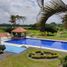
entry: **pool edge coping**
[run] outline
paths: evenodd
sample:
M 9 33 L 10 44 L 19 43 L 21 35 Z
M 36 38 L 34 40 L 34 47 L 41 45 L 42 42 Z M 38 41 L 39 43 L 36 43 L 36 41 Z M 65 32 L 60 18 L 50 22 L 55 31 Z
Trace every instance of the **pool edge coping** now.
M 18 44 L 6 43 L 4 41 L 4 43 L 3 44 L 7 45 L 5 44 L 12 46 L 21 47 L 22 48 L 23 47 L 30 48 L 30 47 L 43 49 L 47 49 L 55 51 L 67 52 L 67 50 L 58 49 L 46 47 L 39 46 L 35 46 L 23 44 L 19 45 Z
M 51 39 L 43 38 L 31 37 L 25 37 L 28 38 L 34 39 L 38 39 L 41 40 L 39 39 L 43 40 L 47 40 L 56 41 L 63 42 L 67 42 L 65 39 L 65 41 L 63 40 L 59 40 Z

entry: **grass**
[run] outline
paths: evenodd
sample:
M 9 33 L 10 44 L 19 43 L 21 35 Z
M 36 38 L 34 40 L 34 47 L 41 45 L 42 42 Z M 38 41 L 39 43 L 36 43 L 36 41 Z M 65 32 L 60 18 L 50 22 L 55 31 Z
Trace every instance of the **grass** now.
M 44 38 L 49 39 L 62 40 L 67 40 L 67 31 L 66 30 L 62 31 L 65 33 L 61 35 L 62 34 L 57 33 L 57 35 L 55 32 L 54 36 L 46 36 L 47 32 L 42 33 L 45 35 L 43 36 L 41 36 L 41 32 L 38 30 L 28 30 L 27 35 L 32 37 L 35 36 L 33 37 Z M 5 30 L 1 28 L 0 27 L 0 32 L 5 32 Z M 51 34 L 51 33 L 50 32 L 50 34 Z
M 27 35 L 30 36 L 40 38 L 52 39 L 59 40 L 67 40 L 67 32 L 66 31 L 62 31 L 65 32 L 61 35 L 59 32 L 54 34 L 54 36 L 47 36 L 46 33 L 48 32 L 44 32 L 44 36 L 41 36 L 41 32 L 37 30 L 29 30 Z M 50 34 L 51 34 L 51 33 L 50 32 Z
M 32 60 L 28 58 L 28 54 L 35 51 L 39 50 L 43 50 L 42 49 L 30 48 L 28 50 L 23 53 L 20 54 L 15 56 L 11 56 L 1 61 L 0 62 L 0 67 L 5 67 L 3 66 L 8 67 L 59 67 L 60 61 L 59 59 L 53 60 L 39 60 L 41 61 L 37 60 L 39 61 L 35 60 Z M 61 57 L 67 54 L 59 52 L 58 53 L 60 57 Z M 49 51 L 48 49 L 47 51 Z
M 4 33 L 5 32 L 4 29 L 0 28 L 0 33 Z
M 1 61 L 0 62 L 0 67 L 5 67 L 3 66 L 8 67 L 59 67 L 60 61 L 59 59 L 53 60 L 42 60 L 38 61 L 36 60 L 32 60 L 28 58 L 28 54 L 37 50 L 41 50 L 42 49 L 29 48 L 28 50 L 23 53 L 13 56 L 10 56 Z M 53 36 L 40 36 L 40 34 L 41 32 L 37 30 L 29 30 L 27 34 L 27 35 L 31 36 L 35 36 L 39 38 L 45 38 L 50 39 L 63 40 L 67 40 L 67 38 L 66 37 L 56 36 L 57 35 Z M 60 52 L 56 52 L 59 53 L 59 57 L 62 57 L 66 55 L 67 53 Z M 4 32 L 4 30 L 0 30 L 0 32 Z M 65 36 L 67 36 L 66 33 Z M 49 49 L 48 51 L 50 51 Z

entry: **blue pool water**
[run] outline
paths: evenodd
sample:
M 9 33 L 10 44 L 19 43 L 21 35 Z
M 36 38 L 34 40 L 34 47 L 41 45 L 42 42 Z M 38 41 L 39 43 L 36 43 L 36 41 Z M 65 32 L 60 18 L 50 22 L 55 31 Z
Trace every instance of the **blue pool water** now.
M 67 50 L 67 42 L 55 41 L 50 40 L 46 40 L 34 39 L 30 38 L 27 38 L 23 39 L 13 39 L 5 42 L 16 44 L 20 45 L 18 44 L 22 45 L 23 44 L 29 45 L 38 46 L 51 48 L 59 49 L 63 50 Z
M 21 48 L 22 47 L 11 46 L 5 45 L 6 47 L 5 51 L 16 53 L 19 53 L 24 51 L 25 50 L 27 49 L 23 47 Z

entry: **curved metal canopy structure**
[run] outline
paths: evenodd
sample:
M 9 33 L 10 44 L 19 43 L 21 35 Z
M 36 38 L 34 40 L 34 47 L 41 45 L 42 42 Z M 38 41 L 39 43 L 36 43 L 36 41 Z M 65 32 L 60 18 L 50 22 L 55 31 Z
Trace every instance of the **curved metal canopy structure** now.
M 59 13 L 66 12 L 67 10 L 67 5 L 61 0 L 52 0 L 48 3 L 50 4 L 44 4 L 44 0 L 37 0 L 37 2 L 40 8 L 41 8 L 41 13 L 40 11 L 41 16 L 38 22 L 42 23 L 41 24 L 41 29 L 39 30 L 44 31 L 45 30 L 44 27 L 46 22 L 49 17 L 57 13 Z M 45 6 L 44 7 L 44 5 L 45 5 Z

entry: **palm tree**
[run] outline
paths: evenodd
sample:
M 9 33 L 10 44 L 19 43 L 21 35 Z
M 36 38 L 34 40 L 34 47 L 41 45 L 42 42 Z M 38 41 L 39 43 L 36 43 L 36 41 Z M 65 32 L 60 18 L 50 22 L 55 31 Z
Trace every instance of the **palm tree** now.
M 26 18 L 27 17 L 23 16 L 16 15 L 17 20 L 22 20 L 23 22 L 24 24 L 24 22 Z
M 48 18 L 53 15 L 59 13 L 61 13 L 67 11 L 67 5 L 65 4 L 64 3 L 62 0 L 51 0 L 49 3 L 51 4 L 45 4 L 45 7 L 44 4 L 44 0 L 37 0 L 37 2 L 39 6 L 41 9 L 41 14 L 40 12 L 41 16 L 38 22 L 40 23 L 40 27 L 41 27 L 40 31 L 44 32 L 45 30 L 45 24 Z
M 11 24 L 16 24 L 16 16 L 15 15 L 11 15 L 10 17 L 10 21 L 9 22 L 13 23 Z
M 10 21 L 8 22 L 10 22 L 15 25 L 16 25 L 16 21 L 19 20 L 23 20 L 23 23 L 26 18 L 25 16 L 13 15 L 10 16 Z

